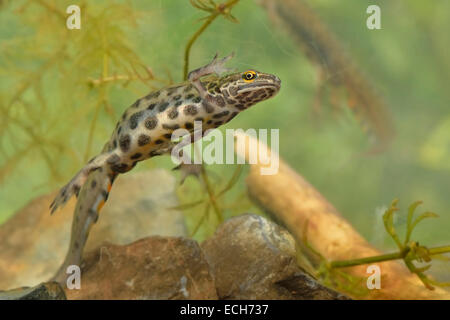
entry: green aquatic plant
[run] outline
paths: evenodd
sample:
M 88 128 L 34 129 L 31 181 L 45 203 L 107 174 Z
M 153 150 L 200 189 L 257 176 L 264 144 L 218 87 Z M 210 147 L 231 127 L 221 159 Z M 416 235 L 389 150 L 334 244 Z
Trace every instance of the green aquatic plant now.
M 253 206 L 246 192 L 237 192 L 237 190 L 231 191 L 240 181 L 244 167 L 243 165 L 236 165 L 234 171 L 229 178 L 222 175 L 216 175 L 216 171 L 207 170 L 204 165 L 200 167 L 202 172 L 200 174 L 199 185 L 195 187 L 191 185 L 179 187 L 178 195 L 181 200 L 187 202 L 174 207 L 171 209 L 178 209 L 184 211 L 188 218 L 188 224 L 190 231 L 190 236 L 202 239 L 214 232 L 218 224 L 222 222 L 224 218 L 241 214 Z M 188 202 L 185 200 L 194 198 L 200 199 Z M 214 205 L 218 208 L 219 212 L 224 215 L 218 215 Z M 211 219 L 211 213 L 214 213 L 214 219 Z M 204 184 L 206 180 L 209 184 Z
M 450 245 L 435 247 L 429 247 L 419 244 L 419 242 L 411 240 L 412 232 L 423 219 L 439 217 L 434 212 L 427 211 L 414 218 L 415 211 L 422 202 L 417 201 L 410 205 L 408 210 L 405 237 L 403 241 L 400 238 L 397 231 L 394 226 L 394 214 L 399 210 L 397 206 L 399 199 L 395 199 L 384 213 L 383 218 L 384 226 L 386 231 L 396 244 L 399 250 L 396 252 L 374 256 L 340 261 L 328 261 L 318 252 L 311 247 L 306 238 L 302 240 L 308 251 L 318 258 L 320 262 L 319 266 L 315 272 L 316 276 L 324 281 L 324 283 L 337 289 L 353 293 L 357 296 L 363 295 L 367 291 L 362 285 L 364 278 L 353 276 L 340 269 L 356 266 L 369 264 L 393 260 L 402 260 L 411 273 L 416 274 L 427 289 L 433 290 L 435 286 L 445 287 L 450 286 L 450 282 L 439 282 L 428 277 L 425 273 L 431 266 L 432 259 L 443 258 L 445 253 L 450 253 Z M 429 263 L 423 267 L 417 267 L 414 263 L 416 261 L 420 263 Z M 302 234 L 306 235 L 306 231 Z
M 19 176 L 29 176 L 32 181 L 22 188 L 23 201 L 58 186 L 92 156 L 109 134 L 123 108 L 123 103 L 128 103 L 145 92 L 172 83 L 169 76 L 157 76 L 137 52 L 136 44 L 129 40 L 146 12 L 138 12 L 126 1 L 99 2 L 83 1 L 78 2 L 82 13 L 82 29 L 70 31 L 66 26 L 67 14 L 64 9 L 72 3 L 68 1 L 37 0 L 33 1 L 18 1 L 4 4 L 4 13 L 19 32 L 3 40 L 0 47 L 0 73 L 2 77 L 0 103 L 0 183 L 5 185 L 7 176 L 12 178 L 20 171 Z

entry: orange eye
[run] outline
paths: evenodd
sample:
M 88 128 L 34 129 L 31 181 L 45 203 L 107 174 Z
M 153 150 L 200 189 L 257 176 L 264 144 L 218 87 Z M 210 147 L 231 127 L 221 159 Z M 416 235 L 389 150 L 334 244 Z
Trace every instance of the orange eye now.
M 247 72 L 243 73 L 242 79 L 246 81 L 246 82 L 250 82 L 254 80 L 257 76 L 256 72 L 252 71 L 246 71 Z

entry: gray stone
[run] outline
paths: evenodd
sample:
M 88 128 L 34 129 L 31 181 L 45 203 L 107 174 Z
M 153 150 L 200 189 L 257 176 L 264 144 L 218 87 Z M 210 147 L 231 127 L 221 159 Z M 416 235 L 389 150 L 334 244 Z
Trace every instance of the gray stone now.
M 66 300 L 66 296 L 62 288 L 58 283 L 54 282 L 50 282 L 46 283 L 42 283 L 34 287 L 29 288 L 29 287 L 20 288 L 7 291 L 0 291 L 0 300 Z
M 246 214 L 229 220 L 222 224 L 211 238 L 203 242 L 202 246 L 216 281 L 217 292 L 220 299 L 345 299 L 345 297 L 325 287 L 298 267 L 295 256 L 295 242 L 293 238 L 286 230 L 258 215 Z

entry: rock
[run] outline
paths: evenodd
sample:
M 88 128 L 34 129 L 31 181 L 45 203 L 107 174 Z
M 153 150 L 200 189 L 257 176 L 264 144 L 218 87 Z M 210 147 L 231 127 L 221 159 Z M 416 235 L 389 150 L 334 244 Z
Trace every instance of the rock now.
M 297 266 L 295 255 L 295 242 L 293 238 L 288 232 L 277 225 L 260 216 L 247 214 L 229 220 L 222 224 L 211 238 L 203 242 L 202 246 L 216 281 L 217 293 L 220 299 L 345 299 L 345 297 L 321 285 Z
M 34 287 L 28 288 L 28 287 L 16 289 L 8 291 L 0 291 L 0 300 L 66 300 L 66 296 L 61 286 L 56 282 L 49 282 L 47 283 L 42 283 Z
M 86 255 L 82 266 L 81 289 L 77 290 L 65 289 L 68 299 L 217 299 L 214 279 L 210 273 L 210 268 L 199 245 L 194 240 L 172 237 L 159 237 L 155 236 L 143 239 L 128 245 L 122 246 L 110 244 L 104 245 Z
M 174 191 L 175 187 L 175 178 L 165 170 L 160 169 L 143 172 L 126 174 L 117 178 L 108 200 L 102 211 L 98 222 L 92 229 L 87 243 L 85 252 L 98 247 L 106 240 L 116 244 L 125 244 L 150 235 L 175 236 L 182 236 L 186 234 L 182 212 L 167 208 L 178 205 Z M 36 285 L 49 279 L 56 271 L 62 262 L 68 247 L 70 236 L 70 229 L 75 202 L 74 198 L 61 210 L 51 216 L 48 208 L 55 194 L 51 194 L 37 198 L 31 202 L 0 227 L 0 289 L 5 290 L 13 288 Z

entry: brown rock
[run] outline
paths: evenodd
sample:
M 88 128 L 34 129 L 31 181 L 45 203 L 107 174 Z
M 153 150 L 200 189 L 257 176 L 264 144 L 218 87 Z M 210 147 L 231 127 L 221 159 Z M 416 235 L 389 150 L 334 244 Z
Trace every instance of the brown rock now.
M 5 290 L 13 288 L 36 285 L 51 278 L 62 262 L 68 247 L 70 236 L 70 227 L 74 211 L 75 199 L 71 199 L 65 207 L 51 216 L 48 208 L 55 195 L 51 194 L 37 198 L 31 202 L 0 227 L 0 285 L 0 289 Z M 177 236 L 182 236 L 186 234 L 182 212 L 167 208 L 178 205 L 174 192 L 175 186 L 175 178 L 165 170 L 159 169 L 151 171 L 131 173 L 118 177 L 110 194 L 109 199 L 102 211 L 98 222 L 92 229 L 86 247 L 86 252 L 101 245 L 105 240 L 118 244 L 125 244 L 150 235 Z
M 295 255 L 295 243 L 293 238 L 288 232 L 277 225 L 260 216 L 248 214 L 228 220 L 218 228 L 214 236 L 204 242 L 202 246 L 208 261 L 211 266 L 216 282 L 217 293 L 220 299 L 342 299 L 346 297 L 323 286 L 297 266 Z
M 164 238 L 155 236 L 143 239 L 126 246 L 107 244 L 87 254 L 82 267 L 81 290 L 66 290 L 67 299 L 217 299 L 214 280 L 210 273 L 210 268 L 198 244 L 193 240 L 171 237 Z

